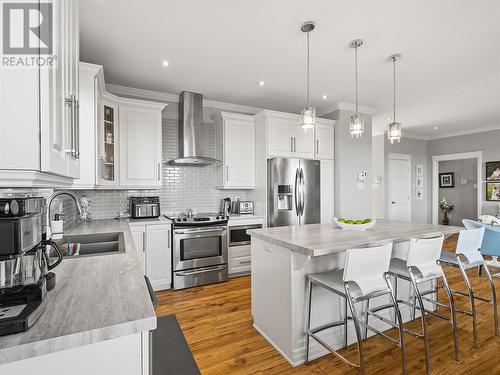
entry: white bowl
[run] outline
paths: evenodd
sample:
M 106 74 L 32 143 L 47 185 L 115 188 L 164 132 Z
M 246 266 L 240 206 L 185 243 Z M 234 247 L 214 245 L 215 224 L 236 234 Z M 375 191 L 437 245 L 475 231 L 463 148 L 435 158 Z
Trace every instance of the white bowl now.
M 341 222 L 339 222 L 337 217 L 334 217 L 333 222 L 338 226 L 343 229 L 356 230 L 363 231 L 367 229 L 372 228 L 376 223 L 376 219 L 371 219 L 373 220 L 369 223 L 363 224 L 349 224 Z

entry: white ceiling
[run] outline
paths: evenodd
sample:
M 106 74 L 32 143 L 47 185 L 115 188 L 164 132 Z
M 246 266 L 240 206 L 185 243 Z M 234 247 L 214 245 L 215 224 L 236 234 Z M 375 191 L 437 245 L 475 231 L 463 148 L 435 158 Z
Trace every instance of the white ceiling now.
M 285 111 L 298 112 L 305 102 L 305 36 L 298 28 L 303 21 L 314 20 L 317 26 L 311 35 L 311 99 L 313 106 L 326 107 L 338 102 L 354 102 L 353 52 L 348 45 L 353 38 L 364 38 L 365 44 L 359 51 L 360 103 L 375 108 L 373 121 L 376 133 L 380 134 L 392 113 L 392 67 L 386 56 L 396 52 L 404 55 L 398 66 L 398 118 L 407 132 L 427 136 L 441 135 L 452 132 L 500 125 L 500 0 L 494 0 L 311 0 L 307 1 L 289 0 L 140 0 L 85 0 L 81 5 L 81 60 L 103 65 L 107 83 L 178 94 L 183 90 L 203 93 L 207 99 Z M 162 67 L 162 60 L 169 60 L 169 68 Z M 264 86 L 257 85 L 260 80 L 266 81 Z M 323 93 L 329 96 L 327 100 L 322 100 Z

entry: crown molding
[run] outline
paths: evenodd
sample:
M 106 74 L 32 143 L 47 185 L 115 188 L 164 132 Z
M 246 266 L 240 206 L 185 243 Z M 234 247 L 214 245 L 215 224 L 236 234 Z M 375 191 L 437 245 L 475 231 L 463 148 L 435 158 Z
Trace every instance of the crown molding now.
M 165 101 L 177 103 L 179 102 L 179 95 L 169 93 L 150 90 L 139 89 L 120 85 L 106 84 L 106 90 L 117 95 L 133 96 L 134 97 L 143 99 Z M 214 108 L 229 111 L 242 112 L 244 113 L 255 114 L 263 110 L 261 108 L 255 107 L 231 103 L 209 100 L 203 98 L 203 105 L 205 107 Z
M 431 140 L 431 137 L 429 136 L 422 135 L 408 132 L 402 131 L 402 137 L 410 138 L 419 140 L 423 140 L 427 141 Z
M 318 116 L 322 116 L 335 111 L 340 110 L 353 111 L 353 113 L 356 109 L 356 108 L 355 104 L 351 103 L 343 102 L 338 102 L 326 107 L 320 108 L 317 110 Z M 375 109 L 371 107 L 363 105 L 358 105 L 358 110 L 359 112 L 368 114 L 372 115 L 375 113 Z
M 450 132 L 445 134 L 439 135 L 430 136 L 429 139 L 432 140 L 437 139 L 448 138 L 458 136 L 468 135 L 472 134 L 485 132 L 497 130 L 500 130 L 500 125 L 492 125 L 494 126 L 483 127 L 474 129 L 470 129 L 461 131 Z

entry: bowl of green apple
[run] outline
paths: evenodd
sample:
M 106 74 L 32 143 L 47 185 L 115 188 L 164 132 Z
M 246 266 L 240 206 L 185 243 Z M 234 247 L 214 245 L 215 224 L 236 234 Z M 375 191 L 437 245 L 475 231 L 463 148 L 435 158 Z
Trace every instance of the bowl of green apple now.
M 340 218 L 334 217 L 333 222 L 338 226 L 343 229 L 356 230 L 364 231 L 365 230 L 373 227 L 376 223 L 376 219 L 369 219 L 371 218 L 363 219 L 350 219 Z

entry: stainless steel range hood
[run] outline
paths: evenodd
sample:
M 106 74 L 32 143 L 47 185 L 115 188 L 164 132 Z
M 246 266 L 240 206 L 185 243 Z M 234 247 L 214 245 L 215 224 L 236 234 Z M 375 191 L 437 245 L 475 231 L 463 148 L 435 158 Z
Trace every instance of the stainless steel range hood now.
M 178 132 L 179 148 L 179 158 L 168 161 L 168 165 L 183 166 L 206 166 L 221 162 L 221 161 L 210 157 L 202 156 L 202 149 L 203 103 L 203 95 L 201 94 L 183 91 L 179 98 L 179 128 Z

